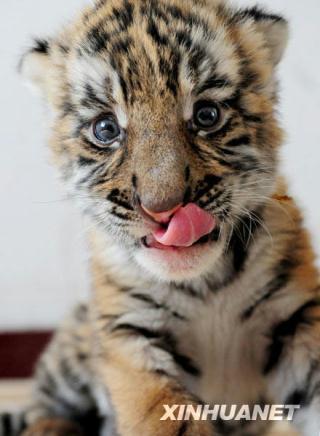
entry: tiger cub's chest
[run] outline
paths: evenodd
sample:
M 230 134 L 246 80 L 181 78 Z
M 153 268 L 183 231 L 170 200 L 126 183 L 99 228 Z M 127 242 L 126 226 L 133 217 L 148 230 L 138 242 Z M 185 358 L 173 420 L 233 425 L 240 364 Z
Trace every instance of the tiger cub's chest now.
M 240 302 L 237 302 L 237 298 L 228 298 L 228 295 L 218 295 L 207 304 L 195 308 L 192 318 L 179 332 L 179 344 L 182 352 L 189 356 L 199 370 L 198 376 L 183 373 L 181 377 L 188 388 L 199 398 L 209 404 L 233 404 L 237 403 L 246 404 L 256 400 L 260 397 L 263 390 L 263 382 L 261 369 L 264 350 L 266 346 L 266 340 L 255 326 L 241 322 L 239 315 Z

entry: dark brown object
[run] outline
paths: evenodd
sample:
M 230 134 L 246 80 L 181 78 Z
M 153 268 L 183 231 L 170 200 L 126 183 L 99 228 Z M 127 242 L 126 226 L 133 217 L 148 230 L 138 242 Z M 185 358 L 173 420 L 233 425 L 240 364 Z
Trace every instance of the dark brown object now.
M 0 334 L 0 378 L 26 378 L 31 376 L 36 362 L 52 336 L 52 332 L 48 331 L 43 332 L 30 332 L 4 333 Z

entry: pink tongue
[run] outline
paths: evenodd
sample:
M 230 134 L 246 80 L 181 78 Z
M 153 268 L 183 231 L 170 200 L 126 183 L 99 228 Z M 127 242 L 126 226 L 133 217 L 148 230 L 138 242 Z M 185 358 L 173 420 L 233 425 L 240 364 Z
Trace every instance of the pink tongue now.
M 167 246 L 188 247 L 192 245 L 204 236 L 212 232 L 216 224 L 214 218 L 208 213 L 195 204 L 191 203 L 181 208 L 173 215 L 167 229 L 160 229 L 155 231 L 153 235 L 157 242 Z

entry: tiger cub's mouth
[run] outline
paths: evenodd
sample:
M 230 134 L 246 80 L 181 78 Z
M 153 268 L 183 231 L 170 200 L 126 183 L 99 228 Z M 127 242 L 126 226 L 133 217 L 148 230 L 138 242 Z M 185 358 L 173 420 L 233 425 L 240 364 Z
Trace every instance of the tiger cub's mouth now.
M 151 248 L 165 250 L 180 250 L 190 248 L 197 244 L 208 242 L 215 233 L 217 226 L 216 219 L 209 213 L 193 203 L 190 203 L 185 206 L 178 209 L 172 216 L 166 226 L 161 226 L 150 234 L 142 238 L 142 244 L 147 248 Z
M 144 237 L 141 240 L 142 245 L 146 248 L 151 249 L 167 250 L 174 251 L 184 251 L 196 246 L 201 245 L 203 245 L 216 240 L 216 236 L 217 234 L 216 229 L 209 234 L 204 236 L 190 246 L 188 247 L 184 247 L 170 246 L 162 244 L 157 241 L 156 240 L 152 234 Z

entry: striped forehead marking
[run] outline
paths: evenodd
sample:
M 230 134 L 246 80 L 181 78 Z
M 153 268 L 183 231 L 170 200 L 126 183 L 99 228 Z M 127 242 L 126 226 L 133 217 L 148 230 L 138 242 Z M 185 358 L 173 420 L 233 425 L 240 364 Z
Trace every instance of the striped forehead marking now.
M 219 89 L 222 93 L 230 95 L 229 89 L 238 78 L 239 61 L 235 54 L 235 50 L 228 38 L 225 30 L 220 26 L 216 31 L 210 30 L 206 19 L 191 12 L 185 12 L 176 6 L 150 1 L 135 5 L 126 0 L 117 8 L 103 2 L 93 11 L 90 20 L 91 27 L 82 38 L 79 45 L 79 58 L 85 56 L 89 71 L 93 65 L 101 73 L 99 77 L 91 77 L 92 81 L 105 82 L 112 69 L 112 74 L 116 72 L 125 104 L 134 101 L 134 95 L 157 91 L 161 94 L 169 92 L 176 98 L 180 90 L 188 95 L 191 91 L 197 96 L 210 89 Z

